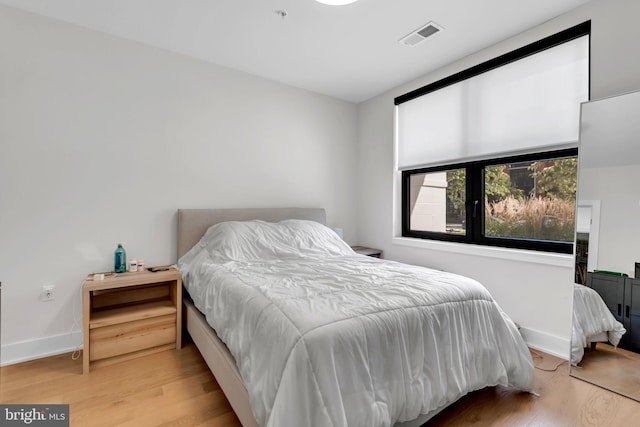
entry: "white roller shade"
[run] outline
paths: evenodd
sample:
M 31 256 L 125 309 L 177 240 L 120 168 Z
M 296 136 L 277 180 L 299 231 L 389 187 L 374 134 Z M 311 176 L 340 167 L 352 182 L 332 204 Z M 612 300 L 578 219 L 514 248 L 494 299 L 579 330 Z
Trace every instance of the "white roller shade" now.
M 577 146 L 581 102 L 588 101 L 589 85 L 589 37 L 583 36 L 403 103 L 397 106 L 398 168 L 406 169 L 494 157 L 504 154 L 518 154 Z

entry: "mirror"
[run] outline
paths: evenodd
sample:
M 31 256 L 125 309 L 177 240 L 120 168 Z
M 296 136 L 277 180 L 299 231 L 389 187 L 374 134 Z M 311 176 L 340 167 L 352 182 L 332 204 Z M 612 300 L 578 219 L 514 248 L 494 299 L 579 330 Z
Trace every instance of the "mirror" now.
M 571 341 L 571 375 L 640 401 L 640 273 L 636 264 L 640 262 L 640 92 L 582 103 L 579 153 L 575 275 L 572 336 Z

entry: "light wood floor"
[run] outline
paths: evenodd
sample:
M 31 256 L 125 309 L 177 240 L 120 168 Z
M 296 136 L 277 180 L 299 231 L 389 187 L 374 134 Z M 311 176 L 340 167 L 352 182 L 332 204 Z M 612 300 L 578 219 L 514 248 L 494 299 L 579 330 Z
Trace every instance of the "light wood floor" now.
M 199 425 L 241 427 L 210 372 L 193 344 L 188 344 L 180 351 L 167 351 L 94 370 L 87 375 L 82 375 L 82 360 L 73 361 L 68 354 L 0 368 L 0 403 L 70 403 L 71 426 L 85 427 L 102 426 L 195 426 Z M 640 403 L 568 376 L 568 368 L 565 361 L 554 371 L 536 370 L 536 389 L 540 397 L 500 387 L 490 388 L 473 393 L 463 398 L 430 422 L 428 426 L 578 426 L 604 426 L 611 427 L 632 425 L 640 413 Z M 546 369 L 552 369 L 561 362 L 548 355 L 540 366 Z
M 584 357 L 577 368 L 572 367 L 572 375 L 590 382 L 602 385 L 625 395 L 636 399 L 640 399 L 640 354 L 636 353 L 620 348 L 616 348 L 606 343 L 598 343 L 595 350 L 589 348 L 585 349 Z

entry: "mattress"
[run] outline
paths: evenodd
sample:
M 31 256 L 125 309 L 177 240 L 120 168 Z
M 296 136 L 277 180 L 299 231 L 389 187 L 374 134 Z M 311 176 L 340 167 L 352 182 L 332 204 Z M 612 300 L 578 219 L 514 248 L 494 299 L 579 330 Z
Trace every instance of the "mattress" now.
M 572 335 L 571 344 L 571 364 L 575 366 L 581 361 L 584 355 L 584 350 L 588 340 L 601 340 L 594 338 L 606 333 L 607 340 L 614 346 L 617 346 L 626 331 L 622 324 L 618 321 L 614 317 L 599 294 L 593 289 L 580 284 L 574 284 Z
M 530 391 L 533 380 L 533 364 L 528 350 L 512 321 L 503 312 L 484 287 L 472 279 L 440 271 L 357 255 L 327 227 L 307 221 L 290 220 L 275 224 L 258 221 L 221 223 L 211 227 L 198 244 L 178 261 L 185 287 L 196 305 L 234 357 L 248 392 L 256 420 L 260 426 L 388 426 L 415 418 L 447 404 L 470 392 L 487 386 L 504 385 Z

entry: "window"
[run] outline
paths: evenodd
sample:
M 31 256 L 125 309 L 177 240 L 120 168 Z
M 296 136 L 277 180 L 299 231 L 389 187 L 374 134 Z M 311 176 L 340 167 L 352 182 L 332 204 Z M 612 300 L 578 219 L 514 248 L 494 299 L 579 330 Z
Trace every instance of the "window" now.
M 403 218 L 403 236 L 560 252 L 571 253 L 574 236 L 576 199 L 577 148 L 552 152 L 460 164 L 454 168 L 440 167 L 403 171 L 403 205 L 408 213 Z
M 402 236 L 565 253 L 572 253 L 575 224 L 577 157 L 580 103 L 588 100 L 590 21 L 577 26 L 397 98 L 396 117 L 398 169 L 402 177 Z
M 466 219 L 466 169 L 439 170 L 415 171 L 407 174 L 408 181 L 406 187 L 408 191 L 411 230 L 422 232 L 446 233 L 453 235 L 466 235 L 465 223 Z

